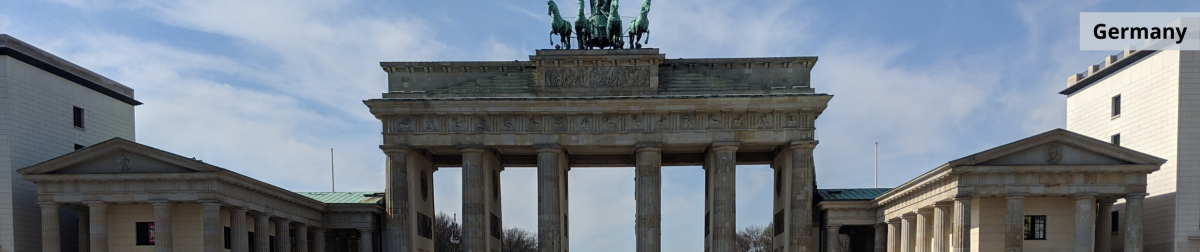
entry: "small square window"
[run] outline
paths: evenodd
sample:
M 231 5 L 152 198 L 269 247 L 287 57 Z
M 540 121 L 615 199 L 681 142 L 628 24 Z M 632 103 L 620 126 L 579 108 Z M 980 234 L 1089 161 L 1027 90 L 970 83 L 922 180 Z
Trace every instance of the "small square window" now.
M 84 109 L 77 107 L 73 107 L 73 125 L 78 128 L 83 129 L 84 127 Z
M 1110 142 L 1114 145 L 1120 146 L 1121 144 L 1121 136 L 1118 132 L 1118 134 L 1115 134 L 1110 137 Z
M 1112 107 L 1111 116 L 1114 117 L 1121 115 L 1121 95 L 1117 95 L 1112 97 Z
M 1046 219 L 1046 215 L 1027 215 L 1024 219 L 1024 240 L 1045 240 Z

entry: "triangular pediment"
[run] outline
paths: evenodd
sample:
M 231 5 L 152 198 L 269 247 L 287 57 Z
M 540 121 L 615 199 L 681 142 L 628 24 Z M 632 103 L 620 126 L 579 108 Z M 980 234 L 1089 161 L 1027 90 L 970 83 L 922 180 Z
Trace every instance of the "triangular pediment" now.
M 1166 160 L 1062 129 L 1056 129 L 1044 133 L 1003 145 L 952 161 L 947 164 L 951 166 L 1011 166 L 1034 165 L 1127 165 L 1142 164 L 1161 165 Z
M 132 173 L 178 173 L 218 171 L 220 168 L 189 158 L 119 138 L 113 139 L 93 145 L 47 161 L 18 170 L 22 174 L 109 174 Z

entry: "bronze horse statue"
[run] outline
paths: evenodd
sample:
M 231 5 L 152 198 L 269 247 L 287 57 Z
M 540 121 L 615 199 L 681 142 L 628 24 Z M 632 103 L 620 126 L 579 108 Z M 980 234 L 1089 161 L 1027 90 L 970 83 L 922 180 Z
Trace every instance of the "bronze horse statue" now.
M 553 0 L 548 0 L 547 4 L 548 6 L 548 14 L 552 17 L 550 36 L 552 46 L 553 44 L 553 36 L 557 33 L 560 37 L 561 46 L 555 45 L 556 49 L 571 49 L 571 43 L 570 39 L 572 30 L 571 23 L 563 19 L 556 4 Z
M 651 0 L 644 0 L 641 6 L 639 15 L 631 21 L 628 32 L 630 48 L 641 48 L 643 43 L 639 43 L 644 33 L 645 35 L 645 43 L 648 43 L 649 36 L 648 35 L 648 13 L 650 9 Z

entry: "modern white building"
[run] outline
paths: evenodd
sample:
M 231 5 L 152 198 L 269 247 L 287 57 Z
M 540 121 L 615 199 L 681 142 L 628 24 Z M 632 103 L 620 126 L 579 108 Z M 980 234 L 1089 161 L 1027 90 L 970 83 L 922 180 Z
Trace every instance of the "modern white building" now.
M 1059 93 L 1067 96 L 1067 129 L 1091 137 L 1166 159 L 1160 170 L 1149 175 L 1144 220 L 1144 237 L 1145 251 L 1200 251 L 1200 51 L 1175 51 L 1128 50 L 1106 57 L 1104 61 L 1088 67 L 1087 71 L 1069 76 L 1067 88 Z M 1122 208 L 1123 201 L 1119 201 L 1110 214 L 1113 220 L 1124 220 Z M 1114 238 L 1122 236 L 1121 222 L 1116 222 L 1110 233 Z M 1122 239 L 1112 239 L 1114 251 L 1121 247 Z
M 41 251 L 41 210 L 36 203 L 37 193 L 35 184 L 25 179 L 16 170 L 72 152 L 77 149 L 117 137 L 131 140 L 135 140 L 134 106 L 142 104 L 136 100 L 132 89 L 5 34 L 0 34 L 0 251 Z M 75 215 L 71 209 L 61 208 L 64 228 L 76 228 Z M 76 239 L 75 235 L 67 235 L 64 240 Z M 74 242 L 64 243 L 73 246 Z

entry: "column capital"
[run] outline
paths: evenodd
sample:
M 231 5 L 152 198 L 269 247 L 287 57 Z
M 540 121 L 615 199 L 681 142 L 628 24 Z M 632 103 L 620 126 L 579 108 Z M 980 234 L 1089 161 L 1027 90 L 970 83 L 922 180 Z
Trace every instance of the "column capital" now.
M 374 230 L 374 228 L 366 227 L 360 227 L 355 229 L 361 232 L 373 232 Z
M 165 205 L 168 206 L 172 204 L 173 203 L 168 200 L 162 199 L 151 199 L 153 200 L 148 200 L 148 204 L 149 203 L 155 206 L 161 206 Z
M 1129 193 L 1125 195 L 1124 198 L 1143 198 L 1149 195 L 1148 193 Z
M 110 204 L 102 201 L 84 201 L 83 204 L 89 207 L 105 207 Z
M 456 148 L 463 152 L 483 152 L 484 146 L 483 144 L 473 143 L 461 143 L 455 145 Z
M 932 207 L 927 207 L 929 208 L 920 208 L 912 212 L 916 214 L 928 216 L 933 214 L 933 210 L 934 211 Z
M 819 144 L 819 140 L 800 140 L 798 141 L 792 141 L 788 144 L 793 148 L 812 149 L 814 149 Z
M 897 225 L 901 224 L 902 220 L 901 218 L 894 218 L 886 221 L 886 223 L 891 224 Z
M 713 142 L 712 144 L 712 148 L 714 151 L 721 152 L 732 152 L 737 150 L 741 143 L 739 142 L 733 142 L 729 141 L 731 142 Z
M 1024 198 L 1029 195 L 1026 193 L 1007 193 L 1005 196 L 1006 199 L 1019 199 Z
M 1096 196 L 1094 195 L 1080 194 L 1078 194 L 1074 196 L 1074 199 L 1078 200 L 1083 199 L 1096 199 Z
M 535 146 L 535 152 L 540 154 L 541 153 L 554 153 L 552 154 L 562 153 L 563 151 L 560 146 L 558 147 L 557 147 Z
M 952 201 L 938 201 L 940 202 L 935 202 L 934 207 L 937 208 L 952 208 L 954 204 L 954 202 Z
M 559 144 L 555 143 L 542 143 L 540 144 L 535 144 L 532 146 L 535 150 L 542 149 L 560 149 L 563 147 Z
M 661 151 L 661 147 L 664 145 L 660 142 L 639 142 L 634 146 L 638 151 L 642 151 L 644 149 L 647 151 Z
M 44 208 L 47 207 L 57 207 L 61 205 L 60 203 L 56 202 L 39 202 L 38 205 Z
M 210 199 L 200 199 L 196 201 L 202 205 L 208 206 L 211 205 L 222 205 L 222 203 L 220 200 Z
M 385 154 L 394 155 L 402 154 L 406 154 L 412 150 L 405 144 L 394 144 L 392 145 L 379 145 L 379 147 Z
M 912 221 L 916 219 L 916 213 L 912 212 L 910 212 L 908 213 L 902 214 L 900 218 L 904 220 L 908 220 Z

